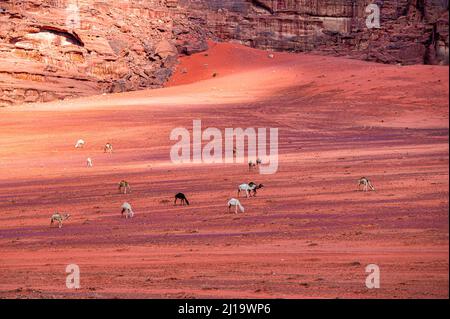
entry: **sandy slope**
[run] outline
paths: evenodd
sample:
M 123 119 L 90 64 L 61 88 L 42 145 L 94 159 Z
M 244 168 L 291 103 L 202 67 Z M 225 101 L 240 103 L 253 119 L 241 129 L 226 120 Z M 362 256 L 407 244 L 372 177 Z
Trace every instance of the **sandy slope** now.
M 271 60 L 267 53 L 231 44 L 213 44 L 210 52 L 185 58 L 166 89 L 102 96 L 62 102 L 0 109 L 0 281 L 0 297 L 12 298 L 69 297 L 204 297 L 359 298 L 448 297 L 448 67 L 430 66 L 390 66 L 329 57 L 275 53 Z M 201 119 L 204 127 L 278 127 L 280 131 L 280 168 L 276 175 L 262 175 L 249 171 L 245 165 L 173 165 L 169 158 L 171 130 L 176 127 L 192 128 L 192 119 Z M 236 195 L 236 185 L 251 180 L 267 185 L 255 198 L 242 200 L 246 214 L 226 214 L 226 199 Z M 72 291 L 65 288 L 65 266 L 73 262 L 81 267 L 81 290 Z M 381 267 L 381 290 L 368 290 L 365 286 L 365 265 L 376 263 Z M 71 212 L 74 217 L 61 229 L 49 229 L 49 217 L 55 209 Z M 371 176 L 377 189 L 375 193 L 356 192 L 356 180 L 363 175 Z M 134 220 L 121 220 L 119 206 L 126 200 L 133 204 L 137 214 Z M 192 204 L 188 207 L 173 207 L 173 194 L 185 191 Z M 132 182 L 133 194 L 118 195 L 117 184 L 122 178 Z M 102 146 L 110 140 L 117 151 L 112 155 L 103 155 Z M 84 150 L 75 150 L 72 146 L 80 136 L 88 142 Z M 84 168 L 86 157 L 93 157 L 94 169 Z

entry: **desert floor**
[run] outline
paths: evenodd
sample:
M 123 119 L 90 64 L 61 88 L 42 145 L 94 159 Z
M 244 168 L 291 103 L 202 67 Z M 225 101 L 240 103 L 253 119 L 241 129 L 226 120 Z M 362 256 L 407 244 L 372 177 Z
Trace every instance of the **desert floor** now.
M 184 58 L 170 83 L 165 89 L 105 95 L 68 101 L 4 108 L 0 111 L 0 298 L 410 298 L 449 298 L 449 241 L 448 190 L 449 184 L 448 67 L 384 65 L 348 59 L 299 54 L 275 53 L 272 59 L 267 53 L 233 44 L 211 44 L 211 51 Z M 170 132 L 177 127 L 191 128 L 194 119 L 201 119 L 203 128 L 270 127 L 279 129 L 279 169 L 275 175 L 262 175 L 243 164 L 172 164 Z M 226 204 L 228 199 L 236 196 L 237 185 L 250 181 L 266 185 L 255 198 L 241 199 L 246 213 L 228 214 Z M 376 263 L 381 269 L 381 289 L 367 289 L 365 266 Z M 66 289 L 67 264 L 78 264 L 81 272 L 81 289 Z M 49 227 L 50 217 L 56 210 L 72 214 L 62 229 Z M 370 176 L 377 191 L 357 192 L 357 179 Z M 136 213 L 135 218 L 126 220 L 120 216 L 120 206 L 125 201 L 131 202 Z M 176 192 L 185 192 L 192 205 L 184 207 L 172 205 Z M 127 195 L 120 195 L 116 187 L 121 179 L 130 181 L 133 192 Z M 116 151 L 112 154 L 103 154 L 103 145 L 111 141 Z M 73 145 L 81 137 L 87 142 L 85 149 L 76 150 Z M 93 158 L 94 168 L 86 168 L 87 157 Z

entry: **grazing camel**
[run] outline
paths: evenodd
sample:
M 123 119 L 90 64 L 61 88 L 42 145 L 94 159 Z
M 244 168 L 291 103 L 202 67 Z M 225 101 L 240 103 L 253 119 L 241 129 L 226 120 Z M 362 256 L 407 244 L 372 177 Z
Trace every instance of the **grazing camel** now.
M 122 210 L 121 215 L 123 216 L 125 214 L 126 219 L 135 217 L 134 216 L 134 213 L 130 204 L 126 202 L 121 206 Z
M 54 222 L 58 222 L 59 228 L 62 228 L 62 222 L 70 217 L 70 214 L 63 214 L 63 215 L 59 213 L 54 213 L 51 218 L 51 222 L 50 227 L 53 226 Z
M 125 194 L 130 193 L 131 191 L 131 187 L 129 183 L 127 181 L 123 180 L 119 183 L 119 189 L 120 193 Z
M 89 168 L 93 167 L 93 162 L 91 158 L 87 158 L 87 167 Z
M 186 197 L 183 193 L 179 193 L 175 195 L 175 198 L 174 205 L 176 205 L 178 199 L 182 200 L 181 201 L 181 205 L 183 206 L 185 204 L 189 206 L 189 202 Z
M 261 184 L 258 185 L 253 182 L 251 182 L 248 184 L 250 188 L 251 188 L 253 192 L 253 196 L 256 196 L 257 190 L 263 188 L 264 186 L 265 185 Z
M 365 177 L 362 177 L 362 178 L 358 180 L 358 190 L 362 189 L 361 188 L 361 184 L 363 187 L 363 189 L 366 193 L 369 189 L 369 188 L 374 191 L 375 191 L 375 188 L 369 179 Z
M 111 153 L 109 154 L 113 153 L 113 147 L 111 143 L 107 143 L 104 148 L 104 153 Z
M 84 147 L 86 143 L 83 139 L 79 139 L 76 144 L 75 147 L 76 148 L 82 148 Z
M 244 207 L 241 205 L 240 201 L 234 198 L 233 198 L 229 200 L 227 206 L 228 204 L 228 212 L 230 213 L 231 206 L 235 206 L 235 214 L 239 213 L 238 212 L 238 208 L 239 206 L 239 210 L 243 213 L 244 211 Z
M 257 190 L 263 188 L 264 186 L 265 185 L 261 184 L 258 185 L 253 182 L 248 183 L 250 184 L 243 184 L 239 185 L 238 190 L 238 197 L 240 196 L 240 192 L 243 191 L 245 191 L 247 199 L 249 197 L 251 197 L 251 193 L 253 192 L 253 196 L 256 196 Z
M 253 170 L 251 169 L 254 168 L 262 164 L 262 161 L 259 157 L 258 159 L 257 157 L 256 162 L 254 162 L 251 160 L 248 162 L 249 170 Z

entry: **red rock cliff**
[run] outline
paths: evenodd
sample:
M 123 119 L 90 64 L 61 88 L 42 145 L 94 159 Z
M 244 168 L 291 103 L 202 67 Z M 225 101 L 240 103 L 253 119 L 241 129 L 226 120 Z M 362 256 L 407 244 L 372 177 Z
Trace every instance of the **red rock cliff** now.
M 162 86 L 171 74 L 179 54 L 189 54 L 207 49 L 206 38 L 210 37 L 226 41 L 233 40 L 258 48 L 292 51 L 312 51 L 327 54 L 346 56 L 386 63 L 426 63 L 435 64 L 448 62 L 448 0 L 407 0 L 375 1 L 381 10 L 381 28 L 368 29 L 365 23 L 367 0 L 124 0 L 0 0 L 0 106 L 27 102 L 46 101 L 109 92 L 129 91 Z
M 433 64 L 448 63 L 448 0 L 388 0 L 384 1 L 352 0 L 179 0 L 180 4 L 207 30 L 219 40 L 235 40 L 254 47 L 279 50 L 300 51 L 314 51 L 334 55 L 351 56 L 356 58 L 386 63 L 416 64 L 427 63 Z M 380 10 L 380 28 L 368 29 L 365 22 L 370 12 L 366 14 L 366 7 L 370 4 L 377 4 Z
M 178 51 L 189 53 L 205 49 L 207 45 L 198 27 L 188 21 L 184 12 L 177 7 L 177 1 L 169 0 L 31 0 L 24 1 L 14 0 L 8 1 L 0 0 L 0 106 L 26 102 L 46 101 L 109 92 L 131 91 L 146 88 L 159 87 L 167 80 L 178 57 Z

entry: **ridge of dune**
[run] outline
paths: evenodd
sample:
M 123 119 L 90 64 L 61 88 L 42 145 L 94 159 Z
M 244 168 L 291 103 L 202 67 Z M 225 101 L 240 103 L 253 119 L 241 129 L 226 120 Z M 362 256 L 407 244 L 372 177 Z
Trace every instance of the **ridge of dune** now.
M 312 97 L 323 94 L 334 94 L 336 99 L 351 99 L 353 95 L 359 95 L 368 100 L 373 99 L 376 104 L 380 97 L 389 99 L 401 110 L 412 95 L 415 104 L 419 102 L 435 104 L 446 103 L 445 97 L 448 93 L 448 66 L 415 65 L 411 66 L 385 65 L 376 63 L 337 57 L 329 57 L 307 54 L 295 54 L 279 52 L 272 53 L 232 43 L 215 43 L 210 41 L 208 51 L 182 58 L 176 71 L 165 88 L 94 96 L 46 103 L 26 104 L 11 110 L 35 110 L 92 109 L 104 107 L 155 106 L 169 105 L 174 106 L 193 105 L 205 105 L 256 102 L 263 99 L 281 97 L 287 94 L 295 95 L 294 89 L 298 87 L 299 93 Z M 420 121 L 415 123 L 411 121 L 411 125 L 419 125 Z M 426 85 L 426 90 L 417 86 Z

